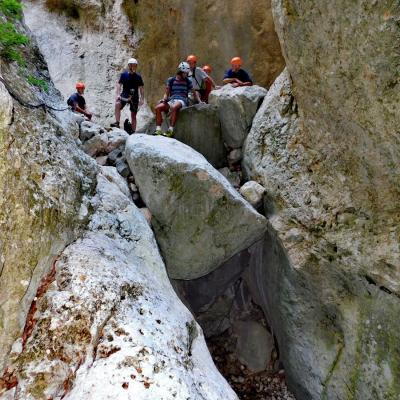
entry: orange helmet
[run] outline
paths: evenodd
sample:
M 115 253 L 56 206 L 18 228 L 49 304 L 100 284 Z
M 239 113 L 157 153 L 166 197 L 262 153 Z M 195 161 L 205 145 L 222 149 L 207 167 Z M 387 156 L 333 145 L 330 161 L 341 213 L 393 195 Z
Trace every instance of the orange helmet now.
M 76 89 L 85 89 L 85 84 L 82 82 L 77 82 L 76 85 Z
M 197 62 L 197 58 L 196 56 L 192 54 L 193 55 L 190 55 L 188 56 L 186 61 L 188 62 L 190 61 Z
M 207 73 L 211 73 L 212 71 L 212 67 L 209 65 L 205 65 L 202 67 L 203 71 L 205 71 Z
M 240 65 L 241 67 L 242 63 L 242 59 L 239 57 L 235 57 L 233 58 L 232 58 L 230 63 L 233 65 Z

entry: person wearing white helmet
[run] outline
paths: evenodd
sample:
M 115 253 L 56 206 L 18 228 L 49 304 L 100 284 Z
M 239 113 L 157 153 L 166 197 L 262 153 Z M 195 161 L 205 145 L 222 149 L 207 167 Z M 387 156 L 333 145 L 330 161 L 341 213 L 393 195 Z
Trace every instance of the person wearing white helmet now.
M 132 131 L 134 132 L 136 128 L 136 116 L 138 109 L 144 103 L 144 84 L 141 75 L 136 72 L 138 61 L 134 58 L 130 58 L 128 61 L 128 70 L 123 72 L 120 76 L 119 80 L 116 85 L 115 122 L 110 125 L 113 127 L 120 127 L 120 121 L 121 111 L 128 102 L 130 104 Z
M 170 126 L 167 132 L 163 133 L 166 136 L 172 137 L 175 125 L 178 117 L 179 111 L 181 109 L 188 106 L 188 98 L 190 91 L 197 102 L 200 102 L 199 94 L 193 87 L 191 79 L 187 78 L 190 72 L 190 65 L 186 62 L 181 62 L 178 67 L 176 75 L 168 78 L 164 96 L 155 109 L 156 113 L 156 135 L 163 134 L 161 129 L 162 121 L 162 112 L 171 112 L 170 122 Z

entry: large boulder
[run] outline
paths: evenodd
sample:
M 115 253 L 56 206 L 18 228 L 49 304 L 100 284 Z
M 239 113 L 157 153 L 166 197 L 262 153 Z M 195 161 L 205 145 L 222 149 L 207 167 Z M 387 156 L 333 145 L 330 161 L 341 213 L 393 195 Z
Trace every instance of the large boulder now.
M 30 305 L 35 295 L 42 276 L 47 273 L 57 255 L 72 241 L 76 239 L 86 224 L 89 212 L 87 205 L 88 198 L 95 184 L 96 168 L 95 162 L 78 149 L 69 127 L 76 125 L 71 119 L 68 112 L 47 112 L 43 107 L 31 108 L 23 106 L 24 103 L 37 105 L 44 102 L 58 109 L 63 107 L 59 94 L 47 78 L 48 72 L 45 64 L 33 40 L 24 50 L 25 72 L 21 75 L 19 66 L 1 58 L 0 109 L 0 325 L 0 370 L 2 371 L 14 340 L 22 334 Z M 41 91 L 29 84 L 25 77 L 38 74 L 44 79 L 48 87 L 48 93 Z M 19 33 L 30 34 L 19 22 L 16 26 Z
M 175 138 L 191 147 L 200 153 L 216 168 L 220 168 L 226 165 L 226 151 L 222 137 L 221 124 L 219 118 L 217 107 L 205 104 L 199 104 L 182 110 L 180 112 L 175 131 Z
M 400 312 L 399 287 L 399 214 L 396 208 L 399 203 L 400 149 L 392 135 L 399 121 L 394 114 L 390 117 L 381 107 L 394 110 L 399 99 L 389 88 L 381 101 L 374 102 L 373 97 L 350 93 L 356 83 L 342 75 L 337 87 L 332 81 L 338 78 L 332 69 L 336 64 L 335 57 L 325 64 L 330 71 L 316 69 L 322 65 L 313 61 L 318 51 L 309 49 L 326 38 L 318 28 L 323 25 L 317 16 L 345 15 L 360 14 L 358 9 L 341 11 L 329 4 L 320 15 L 304 3 L 284 2 L 293 6 L 289 11 L 276 0 L 277 19 L 289 58 L 297 78 L 293 83 L 296 96 L 293 95 L 291 77 L 286 70 L 271 88 L 255 118 L 244 148 L 243 167 L 248 178 L 257 180 L 265 187 L 274 212 L 270 219 L 282 242 L 271 232 L 266 236 L 262 258 L 268 268 L 261 268 L 250 285 L 260 287 L 261 300 L 277 338 L 289 385 L 298 399 L 394 399 L 400 396 L 399 376 L 400 356 L 397 349 L 400 343 L 397 316 Z M 294 44 L 304 29 L 309 37 L 300 56 L 295 58 Z M 351 20 L 334 18 L 337 32 L 356 29 Z M 349 46 L 345 58 L 361 68 L 358 48 Z M 342 106 L 343 94 L 327 99 L 336 90 L 346 90 L 346 107 Z M 385 39 L 389 33 L 384 30 L 380 57 L 385 60 Z M 382 34 L 374 31 L 375 25 L 367 24 L 369 28 L 374 27 L 368 34 L 377 39 Z M 371 105 L 372 120 L 363 109 L 365 102 Z M 303 62 L 309 62 L 307 69 L 299 70 Z M 319 33 L 318 40 L 312 41 L 312 35 Z M 391 71 L 389 62 L 385 77 Z M 368 19 L 365 9 L 361 15 Z M 379 108 L 382 115 L 375 114 Z
M 127 184 L 112 167 L 103 167 L 98 177 L 96 196 L 91 200 L 94 211 L 88 228 L 83 237 L 65 249 L 34 300 L 35 310 L 30 316 L 31 328 L 14 346 L 7 372 L 17 380 L 17 386 L 5 392 L 0 383 L 0 393 L 15 399 L 34 400 L 54 398 L 99 400 L 112 398 L 125 399 L 139 398 L 143 400 L 200 398 L 208 400 L 237 400 L 237 396 L 216 369 L 209 354 L 202 332 L 190 313 L 179 300 L 171 286 L 153 234 L 144 217 L 131 200 Z
M 232 85 L 228 84 L 217 90 L 212 91 L 209 98 L 209 103 L 217 107 L 221 123 L 223 139 L 227 146 L 233 148 L 238 148 L 242 147 L 244 141 L 251 127 L 254 116 L 263 99 L 267 93 L 266 89 L 259 86 L 241 87 L 234 88 Z
M 265 218 L 259 214 L 238 194 L 224 177 L 210 165 L 204 157 L 189 147 L 173 139 L 143 135 L 133 135 L 127 141 L 126 156 L 143 199 L 153 216 L 152 221 L 161 250 L 166 262 L 170 277 L 177 279 L 193 279 L 204 275 L 212 271 L 233 255 L 249 246 L 261 237 L 267 226 Z

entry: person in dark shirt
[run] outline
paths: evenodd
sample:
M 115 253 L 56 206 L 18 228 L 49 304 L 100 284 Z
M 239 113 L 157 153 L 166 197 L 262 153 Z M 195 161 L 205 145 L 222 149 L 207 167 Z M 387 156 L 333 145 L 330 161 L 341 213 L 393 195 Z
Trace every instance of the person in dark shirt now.
M 234 87 L 245 86 L 252 86 L 253 82 L 249 74 L 245 70 L 241 69 L 242 61 L 240 57 L 234 57 L 231 61 L 232 68 L 227 71 L 226 72 L 223 79 L 224 84 L 230 84 Z
M 87 110 L 85 98 L 83 96 L 85 89 L 85 84 L 82 82 L 77 82 L 76 85 L 77 92 L 73 94 L 68 98 L 67 103 L 71 108 L 72 110 L 81 114 L 82 114 L 88 118 L 89 121 L 92 117 L 92 113 L 88 112 Z
M 175 125 L 179 114 L 179 110 L 189 105 L 189 93 L 191 93 L 198 104 L 200 100 L 199 94 L 194 88 L 191 80 L 188 76 L 190 72 L 190 65 L 186 62 L 180 62 L 176 75 L 168 78 L 165 93 L 163 98 L 155 108 L 156 114 L 156 129 L 155 134 L 160 135 L 161 134 L 172 138 Z M 162 112 L 166 112 L 171 111 L 170 126 L 167 132 L 162 133 L 161 129 L 162 121 Z
M 110 125 L 113 127 L 120 127 L 120 121 L 121 111 L 128 102 L 130 106 L 132 127 L 133 133 L 136 129 L 136 116 L 138 109 L 144 102 L 144 84 L 141 75 L 136 72 L 138 62 L 135 58 L 128 59 L 128 70 L 123 72 L 120 76 L 118 83 L 116 85 L 116 92 L 115 115 L 116 122 Z

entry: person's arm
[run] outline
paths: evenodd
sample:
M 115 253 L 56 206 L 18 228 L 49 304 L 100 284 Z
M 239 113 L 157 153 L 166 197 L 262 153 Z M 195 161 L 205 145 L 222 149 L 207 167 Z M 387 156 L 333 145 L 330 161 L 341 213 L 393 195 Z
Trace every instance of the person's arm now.
M 254 84 L 250 81 L 246 82 L 242 82 L 238 85 L 241 86 L 251 86 Z
M 205 80 L 210 83 L 212 88 L 215 89 L 217 86 L 213 79 L 208 75 Z
M 240 82 L 239 86 L 252 86 L 253 84 L 252 80 L 250 76 L 246 71 L 242 70 L 242 80 Z
M 92 114 L 86 110 L 86 108 L 84 109 L 80 107 L 79 107 L 77 103 L 75 103 L 74 106 L 74 110 L 84 115 L 90 120 L 91 120 L 92 116 Z
M 144 103 L 144 86 L 139 86 L 139 93 L 140 95 L 139 106 L 142 106 Z
M 120 97 L 122 84 L 119 82 L 118 81 L 115 87 L 115 97 L 116 101 L 119 100 Z
M 193 89 L 191 89 L 192 95 L 193 93 L 193 98 L 195 99 L 196 103 L 200 103 L 202 102 L 200 98 L 199 93 L 197 90 Z

